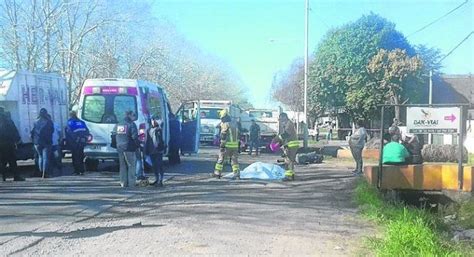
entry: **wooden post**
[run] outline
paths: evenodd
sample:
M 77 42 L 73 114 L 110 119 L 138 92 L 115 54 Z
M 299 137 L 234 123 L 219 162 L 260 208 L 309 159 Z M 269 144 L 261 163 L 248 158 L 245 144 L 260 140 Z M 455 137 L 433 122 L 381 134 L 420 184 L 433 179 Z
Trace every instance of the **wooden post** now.
M 384 116 L 385 106 L 382 106 L 381 111 L 381 116 L 380 135 L 380 141 L 379 160 L 379 167 L 377 173 L 377 187 L 379 188 L 381 187 L 382 179 L 383 159 L 383 145 L 384 139 L 383 141 L 384 129 Z
M 459 190 L 463 190 L 463 154 L 464 146 L 463 148 L 464 130 L 464 110 L 463 106 L 460 106 L 460 115 L 459 119 L 460 125 L 460 130 L 458 134 L 459 136 L 458 140 L 459 148 L 458 159 L 459 157 L 458 164 L 458 180 Z

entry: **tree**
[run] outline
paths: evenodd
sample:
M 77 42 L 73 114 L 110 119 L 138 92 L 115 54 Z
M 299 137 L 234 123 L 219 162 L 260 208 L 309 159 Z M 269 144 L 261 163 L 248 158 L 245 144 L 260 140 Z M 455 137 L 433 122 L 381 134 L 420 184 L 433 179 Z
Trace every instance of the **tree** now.
M 303 110 L 304 98 L 304 61 L 300 58 L 294 60 L 292 64 L 288 70 L 275 74 L 273 79 L 272 86 L 272 97 L 290 108 L 290 110 L 297 112 Z
M 371 81 L 370 87 L 375 88 L 372 93 L 377 94 L 374 98 L 379 100 L 379 102 L 385 101 L 391 104 L 397 105 L 402 103 L 404 101 L 414 100 L 413 97 L 419 95 L 420 87 L 422 79 L 423 63 L 419 56 L 410 57 L 407 55 L 405 50 L 397 49 L 389 51 L 381 48 L 376 55 L 372 57 L 372 58 L 367 66 L 368 73 L 371 77 L 372 83 Z M 400 107 L 395 105 L 395 117 L 400 121 Z
M 7 68 L 16 69 L 26 69 L 38 72 L 58 72 L 65 78 L 68 86 L 70 105 L 76 104 L 81 86 L 86 78 L 117 77 L 139 79 L 151 81 L 159 84 L 167 90 L 170 99 L 175 107 L 183 100 L 202 98 L 232 100 L 237 103 L 245 101 L 245 85 L 237 74 L 233 73 L 231 67 L 215 56 L 205 53 L 178 33 L 173 24 L 155 18 L 152 12 L 152 0 L 132 0 L 126 1 L 100 0 L 0 0 L 0 59 Z
M 383 103 L 383 99 L 367 70 L 367 65 L 380 49 L 392 50 L 398 48 L 406 51 L 407 56 L 412 56 L 416 53 L 401 33 L 396 30 L 394 24 L 379 16 L 372 13 L 346 25 L 329 31 L 314 53 L 314 60 L 309 69 L 309 103 L 313 109 L 318 109 L 325 111 L 343 108 L 353 118 L 359 118 L 368 119 L 376 114 L 378 104 Z

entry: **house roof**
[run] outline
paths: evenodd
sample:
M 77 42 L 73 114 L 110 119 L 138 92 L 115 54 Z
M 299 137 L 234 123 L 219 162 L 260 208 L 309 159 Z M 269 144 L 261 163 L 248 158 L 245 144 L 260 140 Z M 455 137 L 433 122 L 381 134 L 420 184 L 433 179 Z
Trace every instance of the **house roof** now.
M 465 98 L 466 103 L 469 103 L 474 104 L 474 79 L 473 77 L 470 73 L 469 75 L 442 75 L 441 77 L 444 82 L 455 90 L 458 94 L 464 98 Z
M 474 108 L 474 78 L 471 74 L 463 75 L 454 75 L 442 74 L 441 76 L 437 76 L 433 77 L 433 104 L 448 104 L 467 103 L 471 104 L 471 108 Z M 474 118 L 474 109 L 469 110 L 469 115 Z

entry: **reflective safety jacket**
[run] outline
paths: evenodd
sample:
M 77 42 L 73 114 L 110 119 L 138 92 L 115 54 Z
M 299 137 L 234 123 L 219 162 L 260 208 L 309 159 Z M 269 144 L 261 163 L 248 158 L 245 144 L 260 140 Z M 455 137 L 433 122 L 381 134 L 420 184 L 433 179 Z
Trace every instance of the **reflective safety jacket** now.
M 279 136 L 279 138 L 283 146 L 290 148 L 290 149 L 299 148 L 299 142 L 298 140 L 295 126 L 291 121 L 287 121 L 285 124 L 282 124 L 281 129 Z
M 224 121 L 220 123 L 220 132 L 221 144 L 221 148 L 237 149 L 238 147 L 238 143 L 240 139 L 240 133 L 237 122 L 228 121 Z

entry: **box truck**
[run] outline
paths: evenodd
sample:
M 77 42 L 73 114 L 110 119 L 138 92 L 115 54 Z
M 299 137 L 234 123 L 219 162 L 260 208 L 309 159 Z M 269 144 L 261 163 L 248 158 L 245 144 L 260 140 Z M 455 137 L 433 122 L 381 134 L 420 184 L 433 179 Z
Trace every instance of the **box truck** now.
M 67 87 L 64 78 L 56 74 L 50 73 L 35 73 L 27 71 L 17 71 L 4 69 L 0 69 L 0 105 L 7 111 L 11 113 L 11 117 L 19 132 L 21 139 L 21 143 L 18 147 L 17 156 L 18 160 L 34 159 L 34 150 L 31 137 L 31 132 L 39 114 L 40 108 L 45 108 L 51 116 L 52 120 L 62 128 L 67 125 L 68 113 L 68 102 Z

